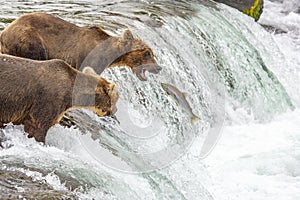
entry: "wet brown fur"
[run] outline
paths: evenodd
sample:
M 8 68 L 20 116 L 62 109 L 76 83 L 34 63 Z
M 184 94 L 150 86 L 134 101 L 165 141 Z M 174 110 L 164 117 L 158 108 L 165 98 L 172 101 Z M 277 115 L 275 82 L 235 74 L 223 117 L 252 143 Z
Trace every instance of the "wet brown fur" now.
M 136 74 L 139 66 L 145 65 L 152 66 L 147 70 L 156 74 L 161 69 L 156 62 L 152 50 L 141 40 L 133 37 L 131 32 L 127 29 L 124 33 L 122 37 L 114 37 L 108 34 L 102 29 L 96 26 L 90 27 L 80 27 L 49 14 L 41 13 L 37 12 L 23 15 L 5 28 L 0 37 L 1 52 L 7 54 L 38 60 L 61 59 L 65 61 L 75 68 L 80 69 L 86 66 L 90 66 L 94 68 L 97 73 L 101 73 L 106 67 L 121 66 L 129 66 Z M 93 59 L 87 59 L 86 63 L 83 63 L 90 53 L 92 54 Z M 97 52 L 91 53 L 92 49 Z
M 81 72 L 73 68 L 63 61 L 57 59 L 46 61 L 38 61 L 1 54 L 0 55 L 0 126 L 1 127 L 10 122 L 14 124 L 22 124 L 29 137 L 33 137 L 38 141 L 45 142 L 46 134 L 49 128 L 58 122 L 65 112 L 71 109 L 82 108 L 87 108 L 92 110 L 97 114 L 101 116 L 106 115 L 111 115 L 116 109 L 116 104 L 118 97 L 115 85 L 106 81 L 105 79 Z

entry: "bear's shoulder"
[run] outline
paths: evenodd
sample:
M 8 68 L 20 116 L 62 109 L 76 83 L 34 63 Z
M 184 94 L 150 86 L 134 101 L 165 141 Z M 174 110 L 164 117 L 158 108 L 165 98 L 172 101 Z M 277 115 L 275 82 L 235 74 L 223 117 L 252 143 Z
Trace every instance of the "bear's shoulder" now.
M 85 31 L 88 31 L 95 34 L 96 35 L 101 37 L 101 39 L 106 39 L 112 37 L 111 35 L 110 35 L 100 27 L 96 26 L 90 26 L 88 27 L 84 27 L 86 28 Z

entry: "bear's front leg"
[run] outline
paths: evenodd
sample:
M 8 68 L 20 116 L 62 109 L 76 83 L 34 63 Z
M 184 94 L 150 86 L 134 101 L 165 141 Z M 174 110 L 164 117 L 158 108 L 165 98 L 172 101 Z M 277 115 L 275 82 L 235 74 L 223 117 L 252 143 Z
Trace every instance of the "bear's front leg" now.
M 52 126 L 48 124 L 49 123 L 43 124 L 39 123 L 35 118 L 30 115 L 26 119 L 23 123 L 25 132 L 28 133 L 28 137 L 30 138 L 34 137 L 37 142 L 41 142 L 45 143 L 45 139 L 48 129 Z
M 0 127 L 1 129 L 6 127 L 5 126 L 4 124 L 0 122 Z
M 27 134 L 28 132 L 28 138 L 30 138 L 34 137 L 37 142 L 41 142 L 45 143 L 45 139 L 47 132 L 49 128 L 42 127 L 40 128 L 36 128 L 29 125 L 24 125 L 24 129 Z

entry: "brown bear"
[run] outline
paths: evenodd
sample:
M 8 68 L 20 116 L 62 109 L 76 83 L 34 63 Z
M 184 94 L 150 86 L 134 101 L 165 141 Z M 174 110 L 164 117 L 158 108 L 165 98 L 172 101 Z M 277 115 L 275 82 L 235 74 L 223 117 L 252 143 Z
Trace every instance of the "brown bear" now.
M 34 137 L 36 141 L 45 142 L 46 133 L 50 127 L 58 123 L 65 112 L 72 109 L 83 108 L 89 109 L 93 111 L 99 116 L 110 116 L 114 114 L 116 110 L 116 103 L 118 99 L 118 94 L 115 84 L 109 82 L 99 76 L 94 76 L 88 73 L 78 71 L 62 60 L 56 59 L 45 61 L 39 61 L 23 58 L 8 55 L 0 54 L 0 127 L 2 127 L 7 123 L 20 124 L 24 124 L 24 130 L 29 134 L 28 137 Z
M 1 52 L 7 54 L 38 60 L 61 59 L 65 61 L 75 68 L 80 70 L 86 66 L 91 66 L 99 75 L 106 67 L 121 66 L 129 66 L 140 80 L 147 80 L 144 72 L 158 73 L 161 69 L 154 59 L 154 55 L 150 47 L 145 44 L 141 39 L 134 38 L 130 30 L 126 29 L 121 37 L 113 37 L 100 28 L 95 26 L 89 27 L 80 27 L 49 14 L 37 12 L 24 15 L 17 19 L 4 29 L 0 37 Z

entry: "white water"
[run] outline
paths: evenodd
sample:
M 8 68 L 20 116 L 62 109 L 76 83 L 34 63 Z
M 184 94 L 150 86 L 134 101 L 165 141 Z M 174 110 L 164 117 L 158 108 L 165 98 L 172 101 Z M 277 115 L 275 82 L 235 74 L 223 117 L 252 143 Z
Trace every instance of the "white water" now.
M 21 171 L 36 181 L 45 181 L 55 190 L 67 191 L 64 181 L 73 178 L 83 187 L 73 192 L 82 199 L 259 199 L 298 199 L 300 192 L 300 146 L 300 123 L 299 110 L 291 111 L 293 107 L 285 91 L 289 94 L 294 105 L 299 106 L 299 60 L 296 55 L 299 50 L 299 32 L 288 31 L 288 34 L 276 35 L 267 32 L 250 18 L 233 9 L 221 6 L 221 11 L 215 11 L 211 8 L 198 5 L 199 12 L 197 17 L 185 18 L 164 16 L 159 19 L 165 22 L 165 27 L 150 29 L 140 22 L 132 24 L 132 20 L 119 15 L 115 18 L 128 26 L 152 47 L 164 69 L 160 75 L 150 75 L 149 82 L 141 83 L 126 68 L 107 70 L 103 75 L 117 83 L 120 88 L 121 99 L 119 109 L 120 127 L 110 122 L 104 123 L 89 112 L 84 125 L 87 129 L 95 125 L 105 129 L 105 132 L 94 126 L 94 134 L 89 133 L 83 134 L 78 130 L 64 128 L 58 125 L 51 129 L 47 137 L 47 145 L 43 146 L 28 138 L 21 127 L 9 126 L 3 131 L 8 139 L 3 145 L 12 146 L 1 151 L 1 169 Z M 190 125 L 188 117 L 169 99 L 165 97 L 163 92 L 159 86 L 159 82 L 170 82 L 189 94 L 188 99 L 195 111 L 203 120 L 194 125 Z M 209 135 L 217 136 L 225 119 L 221 137 L 213 151 L 203 160 L 202 144 Z M 282 5 L 266 1 L 266 10 L 260 21 L 272 23 L 272 14 L 279 11 Z M 280 26 L 288 21 L 293 30 L 299 30 L 299 15 L 291 13 L 283 16 L 295 16 L 290 20 L 275 22 Z M 174 146 L 175 154 L 170 151 L 170 158 L 163 154 L 154 154 L 168 144 Z M 260 65 L 266 65 L 275 75 L 283 86 L 268 73 L 261 69 Z M 111 32 L 121 34 L 121 30 L 111 28 Z M 126 127 L 122 125 L 127 116 L 132 117 L 126 123 Z M 111 11 L 121 8 L 112 6 Z M 87 21 L 77 20 L 80 25 Z M 151 172 L 154 166 L 160 169 Z M 125 3 L 123 12 L 127 12 Z M 136 151 L 143 154 L 131 154 Z M 132 172 L 147 172 L 145 173 L 125 173 Z M 219 81 L 225 82 L 221 87 Z M 230 84 L 235 85 L 232 90 Z M 89 16 L 87 12 L 83 17 Z M 224 69 L 219 71 L 215 68 Z
M 294 98 L 294 103 L 298 105 L 295 111 L 285 113 L 275 117 L 271 122 L 265 123 L 249 122 L 245 123 L 241 123 L 241 119 L 236 119 L 234 125 L 225 126 L 222 133 L 222 136 L 214 150 L 204 161 L 211 177 L 212 183 L 208 188 L 214 195 L 214 199 L 242 199 L 279 200 L 295 200 L 300 199 L 300 124 L 299 98 L 300 62 L 299 56 L 300 54 L 300 17 L 299 13 L 300 1 L 265 1 L 265 9 L 258 23 L 275 26 L 288 32 L 275 35 L 275 31 L 270 35 L 283 54 L 277 54 L 279 63 L 283 69 L 273 68 L 274 71 L 289 92 L 290 96 Z M 266 33 L 257 32 L 257 36 L 261 35 Z M 270 48 L 278 48 L 271 45 Z
M 300 123 L 299 110 L 276 117 L 272 122 L 265 124 L 254 123 L 239 125 L 225 126 L 220 141 L 214 150 L 204 161 L 214 183 L 208 187 L 212 190 L 216 199 L 254 199 L 295 200 L 300 198 L 300 145 Z

